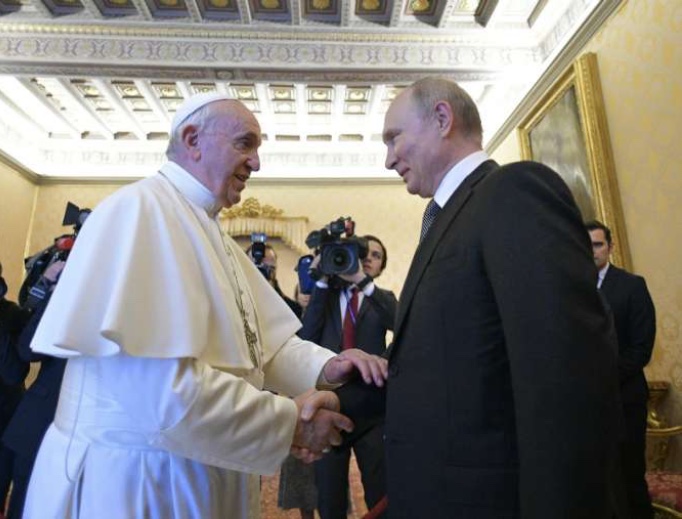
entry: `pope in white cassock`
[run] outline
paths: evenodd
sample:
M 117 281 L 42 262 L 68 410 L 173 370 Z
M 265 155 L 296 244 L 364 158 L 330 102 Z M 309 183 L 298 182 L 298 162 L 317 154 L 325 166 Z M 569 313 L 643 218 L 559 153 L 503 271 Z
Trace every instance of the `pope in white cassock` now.
M 32 342 L 34 351 L 68 359 L 56 415 L 43 440 L 30 481 L 24 518 L 146 519 L 195 518 L 254 518 L 259 516 L 258 474 L 274 473 L 290 452 L 311 462 L 340 441 L 340 430 L 351 430 L 352 422 L 338 413 L 338 398 L 329 391 L 307 391 L 317 385 L 343 382 L 357 369 L 366 382 L 384 385 L 386 362 L 353 349 L 337 355 L 295 336 L 300 323 L 232 239 L 222 235 L 216 217 L 221 208 L 237 204 L 251 172 L 259 169 L 260 128 L 253 114 L 239 102 L 217 94 L 204 94 L 188 99 L 178 110 L 172 124 L 167 162 L 157 174 L 118 190 L 95 209 L 81 231 L 59 283 Z

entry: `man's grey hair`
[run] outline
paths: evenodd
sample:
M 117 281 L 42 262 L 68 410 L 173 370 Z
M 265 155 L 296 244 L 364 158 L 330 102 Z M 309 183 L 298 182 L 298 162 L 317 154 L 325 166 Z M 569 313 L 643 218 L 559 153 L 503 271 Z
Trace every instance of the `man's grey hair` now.
M 193 125 L 201 129 L 205 129 L 212 124 L 213 120 L 212 105 L 216 103 L 208 103 L 191 114 L 180 124 L 172 131 L 166 151 L 167 158 L 171 160 L 176 157 L 180 149 L 182 138 L 182 133 L 185 127 L 189 125 Z
M 407 88 L 424 118 L 434 117 L 433 109 L 437 102 L 444 101 L 449 103 L 464 135 L 482 142 L 482 126 L 480 116 L 476 105 L 468 93 L 453 81 L 443 78 L 432 77 L 420 79 Z

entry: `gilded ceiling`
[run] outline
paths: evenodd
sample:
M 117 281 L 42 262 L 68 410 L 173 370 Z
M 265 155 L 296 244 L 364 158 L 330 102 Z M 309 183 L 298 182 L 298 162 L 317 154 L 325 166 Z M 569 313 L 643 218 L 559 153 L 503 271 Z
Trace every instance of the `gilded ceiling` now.
M 384 170 L 380 135 L 386 106 L 401 88 L 424 75 L 444 75 L 460 82 L 480 105 L 487 142 L 499 135 L 533 85 L 565 56 L 588 27 L 596 28 L 620 1 L 613 0 L 0 0 L 0 157 L 38 179 L 142 177 L 153 172 L 163 160 L 169 122 L 179 104 L 192 93 L 218 91 L 243 101 L 257 115 L 264 134 L 261 178 L 391 178 L 393 174 Z

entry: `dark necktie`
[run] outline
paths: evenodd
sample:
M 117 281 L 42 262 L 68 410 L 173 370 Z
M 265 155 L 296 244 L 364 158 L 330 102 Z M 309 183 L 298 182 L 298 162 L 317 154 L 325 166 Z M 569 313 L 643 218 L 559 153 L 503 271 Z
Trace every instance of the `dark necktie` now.
M 356 287 L 351 287 L 351 296 L 348 302 L 343 322 L 342 350 L 356 347 L 356 331 L 355 326 L 358 308 L 358 292 Z
M 424 212 L 421 231 L 420 236 L 420 242 L 423 240 L 436 217 L 440 210 L 440 208 L 436 202 L 432 198 L 427 205 Z

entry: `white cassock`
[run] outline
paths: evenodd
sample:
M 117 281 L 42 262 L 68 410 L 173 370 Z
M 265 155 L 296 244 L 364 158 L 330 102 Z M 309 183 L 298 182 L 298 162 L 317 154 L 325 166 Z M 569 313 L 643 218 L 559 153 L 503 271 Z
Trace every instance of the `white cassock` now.
M 293 400 L 262 390 L 267 389 L 286 395 L 297 395 L 314 386 L 321 369 L 334 354 L 295 336 L 299 321 L 231 238 L 220 236 L 215 198 L 187 172 L 171 161 L 158 174 L 120 189 L 96 208 L 83 227 L 32 342 L 34 351 L 69 358 L 55 419 L 44 437 L 30 482 L 24 517 L 28 519 L 65 518 L 103 519 L 254 518 L 259 516 L 258 474 L 275 473 L 289 452 L 298 413 Z M 244 320 L 259 339 L 254 347 L 247 344 Z

